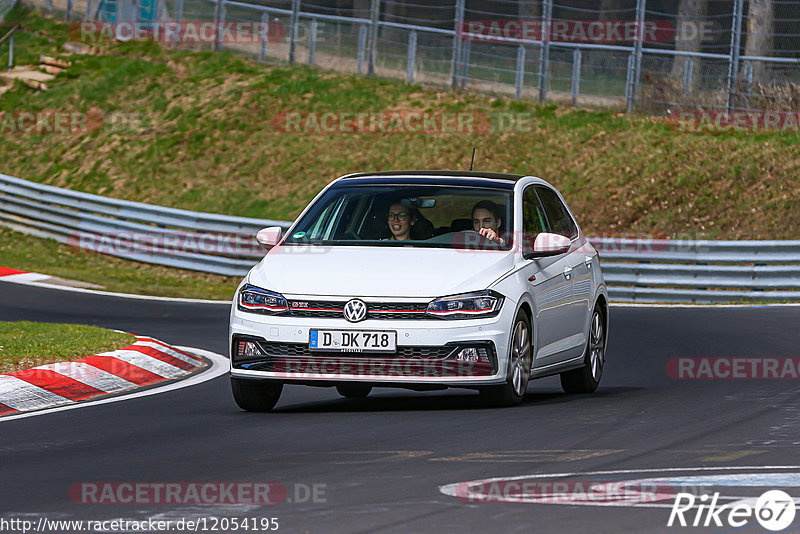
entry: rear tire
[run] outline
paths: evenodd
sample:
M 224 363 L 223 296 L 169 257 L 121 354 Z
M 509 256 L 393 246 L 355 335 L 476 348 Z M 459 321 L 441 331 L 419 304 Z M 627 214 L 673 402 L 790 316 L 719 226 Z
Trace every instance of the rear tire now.
M 372 387 L 368 385 L 358 384 L 341 384 L 336 386 L 336 390 L 342 397 L 349 398 L 366 398 L 372 390 Z
M 520 311 L 515 319 L 512 331 L 510 352 L 506 383 L 499 387 L 484 388 L 480 390 L 480 397 L 483 403 L 491 407 L 510 407 L 518 404 L 523 400 L 530 378 L 532 359 L 532 341 L 530 319 L 524 311 Z
M 568 394 L 591 393 L 596 390 L 600 382 L 605 361 L 606 329 L 605 316 L 598 306 L 594 308 L 590 325 L 589 336 L 584 355 L 584 366 L 578 369 L 571 370 L 560 374 L 562 389 Z
M 235 402 L 242 410 L 256 412 L 269 412 L 276 405 L 281 395 L 283 384 L 280 382 L 245 380 L 231 377 L 231 383 L 232 391 Z

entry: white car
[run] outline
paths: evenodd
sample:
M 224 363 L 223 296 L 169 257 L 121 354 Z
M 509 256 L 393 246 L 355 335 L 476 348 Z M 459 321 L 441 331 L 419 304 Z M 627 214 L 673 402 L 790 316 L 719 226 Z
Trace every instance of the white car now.
M 279 227 L 261 229 L 257 240 L 271 249 L 247 275 L 237 290 L 230 316 L 231 377 L 234 400 L 245 411 L 269 411 L 277 404 L 284 383 L 334 387 L 345 397 L 366 397 L 374 386 L 415 389 L 473 388 L 493 406 L 515 405 L 523 399 L 530 379 L 560 374 L 563 389 L 569 393 L 595 391 L 602 376 L 608 327 L 608 296 L 595 248 L 586 240 L 561 195 L 544 180 L 530 176 L 474 172 L 436 171 L 400 171 L 352 174 L 333 181 L 307 207 L 283 237 Z

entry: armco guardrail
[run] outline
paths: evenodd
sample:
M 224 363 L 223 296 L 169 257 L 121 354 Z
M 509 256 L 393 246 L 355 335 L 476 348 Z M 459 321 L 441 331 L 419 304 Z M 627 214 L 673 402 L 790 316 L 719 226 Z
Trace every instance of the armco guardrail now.
M 0 224 L 37 236 L 50 238 L 90 250 L 144 262 L 231 276 L 243 276 L 265 253 L 254 239 L 255 232 L 266 226 L 289 227 L 289 222 L 208 214 L 115 199 L 40 184 L 0 174 Z M 614 301 L 716 303 L 754 301 L 779 301 L 800 302 L 800 241 L 695 241 L 643 239 L 589 238 L 599 252 L 610 295 Z
M 263 256 L 264 251 L 255 240 L 255 232 L 266 226 L 280 226 L 287 229 L 290 223 L 196 212 L 110 198 L 36 183 L 0 174 L 0 224 L 36 236 L 49 238 L 93 251 L 144 262 L 231 276 L 241 276 Z

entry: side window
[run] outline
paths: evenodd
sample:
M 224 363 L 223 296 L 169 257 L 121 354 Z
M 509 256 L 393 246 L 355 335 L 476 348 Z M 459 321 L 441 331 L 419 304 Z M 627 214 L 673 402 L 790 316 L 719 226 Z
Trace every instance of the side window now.
M 535 239 L 539 233 L 547 231 L 547 222 L 538 197 L 533 187 L 529 187 L 524 191 L 523 198 L 523 236 L 522 243 L 523 251 L 532 250 Z
M 578 233 L 576 225 L 570 216 L 566 208 L 554 191 L 545 187 L 535 187 L 538 193 L 543 207 L 550 225 L 550 232 L 562 235 L 571 239 L 577 237 Z

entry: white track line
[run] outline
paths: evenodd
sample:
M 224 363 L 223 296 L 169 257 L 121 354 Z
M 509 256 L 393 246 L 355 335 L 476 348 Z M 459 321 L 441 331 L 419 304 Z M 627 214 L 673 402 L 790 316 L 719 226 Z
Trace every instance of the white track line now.
M 139 340 L 131 346 L 140 346 L 153 348 L 159 351 L 167 354 L 175 358 L 195 366 L 202 366 L 203 362 L 176 351 L 169 347 L 158 343 Z
M 204 357 L 211 361 L 211 365 L 205 370 L 181 380 L 160 386 L 152 387 L 142 391 L 135 391 L 125 395 L 98 399 L 93 401 L 79 402 L 68 405 L 43 410 L 0 417 L 0 424 L 13 420 L 43 415 L 68 410 L 84 408 L 102 404 L 124 401 L 158 394 L 196 385 L 213 379 L 229 372 L 230 366 L 228 358 L 219 354 L 197 348 L 180 346 L 176 346 L 178 349 Z

